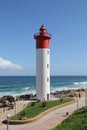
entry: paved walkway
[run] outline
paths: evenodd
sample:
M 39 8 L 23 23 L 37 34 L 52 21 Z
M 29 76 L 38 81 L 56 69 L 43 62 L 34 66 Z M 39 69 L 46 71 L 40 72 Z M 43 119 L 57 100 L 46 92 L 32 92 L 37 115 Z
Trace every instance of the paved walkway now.
M 56 110 L 55 110 L 51 112 L 46 115 L 45 115 L 41 118 L 38 120 L 34 122 L 20 125 L 9 125 L 9 130 L 37 130 L 35 129 L 42 130 L 49 130 L 51 129 L 58 124 L 62 122 L 60 121 L 62 121 L 66 118 L 65 116 L 66 112 L 70 112 L 68 113 L 70 114 L 77 109 L 77 102 L 70 105 L 66 106 L 65 106 Z M 85 99 L 83 96 L 82 98 L 78 100 L 78 106 L 79 108 L 83 106 L 85 106 Z M 7 126 L 3 124 L 0 125 L 0 130 L 6 130 L 6 128 Z

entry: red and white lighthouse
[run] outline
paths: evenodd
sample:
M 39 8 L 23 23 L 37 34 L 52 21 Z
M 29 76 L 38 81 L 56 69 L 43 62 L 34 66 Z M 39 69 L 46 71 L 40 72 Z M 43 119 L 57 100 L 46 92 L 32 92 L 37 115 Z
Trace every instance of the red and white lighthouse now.
M 50 44 L 49 39 L 51 39 L 51 34 L 48 34 L 45 27 L 42 25 L 39 30 L 40 32 L 35 34 L 34 37 L 34 38 L 36 41 L 36 90 L 37 100 L 41 100 L 41 101 L 45 100 L 49 100 L 50 98 Z

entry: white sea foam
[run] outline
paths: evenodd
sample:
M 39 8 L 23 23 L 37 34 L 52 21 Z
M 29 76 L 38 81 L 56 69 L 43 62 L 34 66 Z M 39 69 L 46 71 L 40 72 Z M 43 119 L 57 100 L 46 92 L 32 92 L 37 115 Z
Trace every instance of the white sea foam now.
M 25 87 L 25 90 L 29 90 L 31 88 L 29 87 Z
M 21 89 L 23 90 L 22 91 L 30 90 L 30 87 L 25 87 Z
M 74 85 L 87 85 L 87 82 L 73 82 Z
M 60 91 L 64 90 L 68 90 L 70 88 L 63 86 L 65 87 L 58 87 L 54 88 L 56 87 L 51 87 L 51 92 Z

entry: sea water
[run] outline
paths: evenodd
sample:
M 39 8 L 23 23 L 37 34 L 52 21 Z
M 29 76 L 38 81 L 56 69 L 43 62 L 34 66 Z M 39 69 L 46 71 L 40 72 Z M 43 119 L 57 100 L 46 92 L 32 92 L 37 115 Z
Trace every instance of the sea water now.
M 32 93 L 36 93 L 36 77 L 34 76 L 0 76 L 0 97 L 4 96 L 5 95 L 11 95 L 15 96 L 19 95 Z M 60 91 L 63 90 L 74 89 L 87 88 L 87 76 L 51 76 L 50 81 L 50 91 L 58 91 L 56 90 Z

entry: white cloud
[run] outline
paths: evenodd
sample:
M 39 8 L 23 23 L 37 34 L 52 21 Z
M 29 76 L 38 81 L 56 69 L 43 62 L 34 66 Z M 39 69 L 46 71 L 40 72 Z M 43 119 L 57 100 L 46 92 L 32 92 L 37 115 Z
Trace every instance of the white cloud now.
M 18 70 L 22 68 L 22 67 L 16 64 L 15 64 L 8 60 L 4 59 L 1 57 L 0 58 L 0 69 L 11 69 L 15 70 L 13 69 Z

